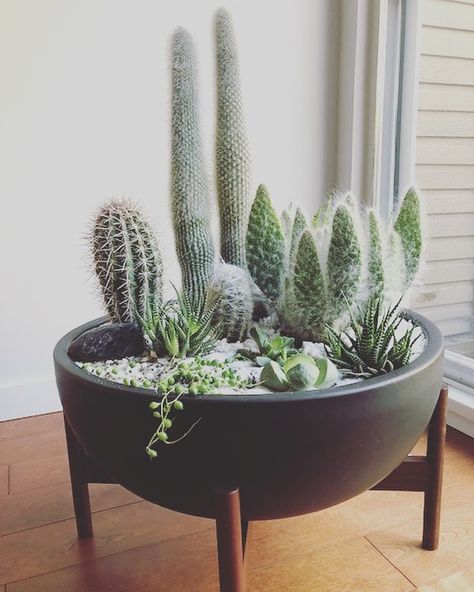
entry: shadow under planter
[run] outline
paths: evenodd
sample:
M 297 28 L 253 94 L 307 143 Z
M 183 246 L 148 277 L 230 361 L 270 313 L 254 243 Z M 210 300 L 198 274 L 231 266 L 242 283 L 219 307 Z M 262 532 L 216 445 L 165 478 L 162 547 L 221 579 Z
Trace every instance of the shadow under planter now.
M 380 377 L 334 389 L 263 395 L 204 395 L 182 398 L 185 408 L 177 423 L 181 432 L 201 418 L 190 434 L 178 444 L 161 450 L 157 459 L 151 462 L 144 451 L 149 435 L 157 428 L 147 405 L 158 396 L 149 390 L 112 383 L 82 371 L 66 354 L 71 342 L 87 329 L 100 325 L 100 319 L 73 330 L 57 344 L 54 354 L 57 382 L 64 412 L 74 500 L 79 537 L 92 536 L 92 530 L 87 483 L 100 482 L 119 483 L 143 498 L 176 511 L 216 519 L 221 587 L 222 592 L 242 592 L 246 589 L 243 561 L 248 521 L 301 515 L 338 504 L 370 488 L 425 492 L 423 547 L 432 550 L 438 545 L 440 499 L 447 391 L 441 388 L 444 344 L 439 330 L 428 320 L 414 313 L 409 315 L 423 326 L 427 341 L 425 351 L 410 365 Z M 407 456 L 429 423 L 428 454 L 422 457 Z

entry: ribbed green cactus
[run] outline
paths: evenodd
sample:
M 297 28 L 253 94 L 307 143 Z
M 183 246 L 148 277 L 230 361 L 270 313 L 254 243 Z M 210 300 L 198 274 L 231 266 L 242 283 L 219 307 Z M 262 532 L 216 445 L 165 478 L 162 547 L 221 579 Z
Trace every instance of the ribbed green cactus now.
M 220 217 L 220 245 L 221 255 L 224 261 L 245 268 L 246 262 L 245 240 L 251 199 L 250 195 L 251 187 L 250 158 L 243 112 L 238 57 L 230 14 L 224 9 L 218 9 L 216 16 L 217 95 L 216 163 L 217 189 Z
M 208 302 L 210 307 L 215 306 L 214 320 L 225 337 L 230 341 L 239 341 L 246 338 L 252 325 L 255 304 L 260 299 L 264 302 L 264 297 L 247 271 L 235 265 L 221 263 L 216 266 L 216 270 L 208 290 Z
M 382 296 L 384 292 L 384 267 L 380 234 L 378 221 L 375 213 L 371 210 L 368 214 L 369 247 L 368 251 L 368 287 L 371 294 Z
M 264 185 L 260 185 L 251 209 L 246 240 L 247 266 L 251 275 L 262 292 L 271 300 L 275 302 L 281 297 L 283 280 L 284 258 L 284 239 L 279 221 L 271 202 L 268 190 Z
M 298 308 L 301 312 L 300 317 L 301 328 L 300 335 L 316 340 L 322 333 L 325 325 L 327 301 L 325 283 L 320 265 L 316 246 L 310 231 L 306 230 L 301 237 L 298 246 L 296 257 L 293 280 L 295 301 Z
M 156 239 L 148 223 L 136 206 L 125 200 L 111 200 L 100 209 L 94 221 L 90 237 L 90 241 L 94 267 L 101 288 L 106 309 L 111 320 L 117 322 L 127 322 L 146 317 L 155 311 L 162 303 L 162 260 Z
M 404 252 L 406 273 L 405 278 L 405 288 L 408 288 L 414 280 L 419 268 L 422 251 L 422 234 L 421 221 L 420 202 L 414 188 L 410 188 L 402 201 L 394 227 L 395 231 L 400 235 Z
M 215 255 L 209 225 L 208 196 L 202 152 L 199 124 L 196 61 L 193 43 L 189 33 L 184 29 L 180 28 L 175 31 L 172 42 L 172 124 L 171 205 L 177 255 L 182 269 L 183 288 L 192 305 L 196 306 L 203 300 L 213 272 Z
M 290 268 L 294 265 L 298 246 L 301 237 L 307 226 L 306 218 L 302 210 L 297 206 L 294 218 L 292 228 L 291 239 L 289 251 L 289 260 Z
M 350 210 L 346 205 L 342 204 L 337 207 L 333 218 L 332 231 L 327 258 L 328 298 L 331 309 L 331 315 L 333 319 L 340 317 L 354 301 L 361 284 L 362 266 L 360 241 L 357 229 Z

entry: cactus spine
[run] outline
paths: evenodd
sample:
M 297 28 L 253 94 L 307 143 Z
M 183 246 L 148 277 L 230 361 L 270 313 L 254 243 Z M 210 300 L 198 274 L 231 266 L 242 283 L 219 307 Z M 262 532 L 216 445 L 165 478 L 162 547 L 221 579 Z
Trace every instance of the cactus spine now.
M 272 205 L 268 191 L 264 185 L 260 185 L 251 209 L 246 240 L 247 265 L 250 273 L 257 285 L 268 298 L 275 302 L 280 298 L 282 290 L 284 259 L 284 239 L 278 218 Z
M 156 239 L 148 223 L 138 209 L 131 203 L 125 200 L 111 200 L 100 209 L 93 224 L 90 240 L 94 267 L 101 288 L 106 309 L 111 320 L 117 322 L 128 322 L 146 317 L 155 311 L 162 301 L 162 260 Z
M 191 304 L 196 306 L 203 302 L 214 268 L 214 248 L 209 227 L 208 200 L 208 192 L 206 183 L 199 126 L 196 60 L 192 39 L 186 30 L 179 28 L 174 35 L 172 45 L 172 130 L 171 203 L 176 249 L 182 272 L 183 288 Z
M 405 288 L 408 288 L 414 280 L 419 268 L 422 251 L 422 235 L 421 220 L 420 201 L 413 187 L 407 191 L 402 203 L 393 229 L 400 235 L 405 259 L 405 267 L 406 271 L 405 280 Z
M 382 295 L 384 291 L 384 272 L 381 241 L 378 222 L 374 212 L 370 211 L 368 215 L 369 237 L 368 270 L 368 274 L 369 292 Z
M 321 269 L 315 243 L 310 231 L 306 230 L 301 237 L 298 246 L 295 263 L 293 284 L 295 301 L 302 314 L 299 315 L 303 326 L 302 335 L 314 339 L 323 332 L 326 315 L 326 292 L 325 283 Z
M 331 314 L 334 319 L 341 316 L 353 302 L 358 292 L 361 282 L 362 263 L 361 258 L 361 247 L 356 226 L 350 209 L 342 203 L 335 211 L 332 227 L 332 233 L 329 246 L 327 262 L 328 288 L 328 297 L 332 309 Z
M 216 165 L 217 181 L 217 191 L 220 215 L 220 243 L 221 255 L 224 261 L 245 268 L 246 262 L 245 241 L 249 212 L 251 179 L 249 150 L 243 113 L 238 57 L 230 15 L 225 9 L 218 9 L 216 16 L 217 93 Z

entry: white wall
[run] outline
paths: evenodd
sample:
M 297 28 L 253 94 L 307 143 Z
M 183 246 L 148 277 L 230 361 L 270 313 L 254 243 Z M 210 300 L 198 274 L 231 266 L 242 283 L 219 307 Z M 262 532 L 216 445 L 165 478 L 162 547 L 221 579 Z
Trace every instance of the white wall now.
M 256 182 L 267 183 L 279 208 L 296 199 L 311 212 L 334 183 L 338 46 L 338 2 L 331 0 L 220 0 L 119 1 L 111 0 L 2 0 L 0 7 L 0 118 L 1 274 L 0 419 L 49 411 L 59 407 L 53 382 L 52 351 L 55 341 L 71 328 L 101 314 L 100 302 L 91 295 L 92 287 L 83 236 L 92 212 L 104 199 L 113 196 L 132 196 L 140 201 L 156 223 L 164 253 L 168 278 L 179 278 L 168 214 L 169 120 L 168 51 L 170 34 L 178 24 L 189 28 L 196 41 L 200 63 L 201 110 L 208 164 L 211 171 L 214 104 L 213 10 L 222 3 L 233 12 L 240 51 L 244 94 Z

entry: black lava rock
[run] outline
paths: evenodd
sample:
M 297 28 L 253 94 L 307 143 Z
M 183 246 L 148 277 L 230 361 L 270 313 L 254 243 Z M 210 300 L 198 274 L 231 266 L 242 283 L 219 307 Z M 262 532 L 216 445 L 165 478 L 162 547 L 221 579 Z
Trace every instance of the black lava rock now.
M 135 323 L 114 323 L 100 326 L 85 332 L 72 342 L 68 350 L 68 354 L 73 360 L 83 362 L 93 362 L 141 355 L 145 351 L 145 346 L 142 334 L 139 326 Z

